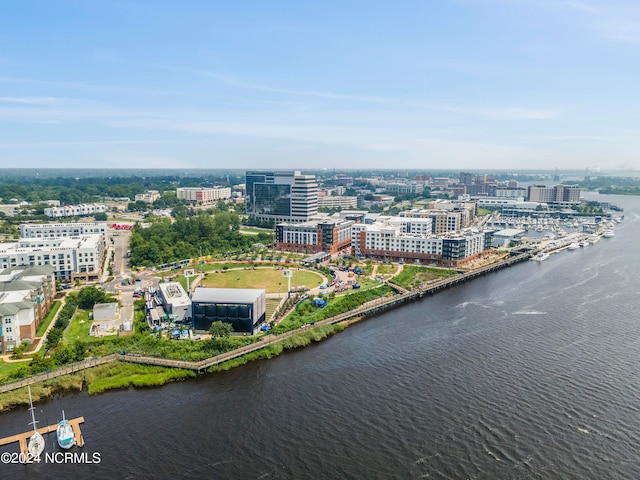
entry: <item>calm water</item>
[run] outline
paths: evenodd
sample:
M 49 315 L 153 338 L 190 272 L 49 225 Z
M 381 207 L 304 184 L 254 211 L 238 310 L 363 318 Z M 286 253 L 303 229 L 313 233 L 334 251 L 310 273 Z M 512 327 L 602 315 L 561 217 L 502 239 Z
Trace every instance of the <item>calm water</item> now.
M 0 478 L 57 478 L 87 476 L 94 478 L 220 479 L 368 479 L 381 478 L 566 479 L 640 479 L 640 327 L 638 313 L 640 198 L 614 198 L 625 210 L 625 220 L 616 228 L 616 236 L 589 247 L 554 255 L 544 263 L 528 262 L 438 294 L 351 327 L 319 345 L 220 374 L 149 390 L 129 390 L 90 397 L 83 393 L 66 395 L 36 406 L 39 420 L 53 422 L 63 408 L 68 417 L 84 416 L 85 453 L 100 453 L 101 464 L 0 465 Z M 28 411 L 22 409 L 0 416 L 0 436 L 16 433 L 28 425 Z

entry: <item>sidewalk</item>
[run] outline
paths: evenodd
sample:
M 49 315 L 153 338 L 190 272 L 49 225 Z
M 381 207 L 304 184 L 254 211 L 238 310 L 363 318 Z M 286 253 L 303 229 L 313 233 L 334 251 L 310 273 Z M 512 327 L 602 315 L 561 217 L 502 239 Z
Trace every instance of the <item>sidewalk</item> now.
M 52 328 L 55 324 L 57 319 L 65 304 L 65 297 L 62 297 L 60 301 L 61 303 L 60 307 L 53 318 L 43 335 L 35 338 L 32 344 L 37 342 L 35 349 L 27 351 L 25 354 L 28 358 L 18 359 L 12 359 L 10 354 L 0 355 L 0 359 L 8 363 L 20 362 L 29 361 L 31 360 L 30 356 L 35 353 L 41 350 L 45 342 L 47 335 Z

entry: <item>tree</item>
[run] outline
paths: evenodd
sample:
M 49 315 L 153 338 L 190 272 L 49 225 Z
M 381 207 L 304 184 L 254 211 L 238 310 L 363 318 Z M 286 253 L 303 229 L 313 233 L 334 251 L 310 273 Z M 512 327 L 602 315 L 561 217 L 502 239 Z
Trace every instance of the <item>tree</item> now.
M 99 212 L 94 215 L 94 219 L 97 221 L 107 221 L 108 217 L 106 213 L 104 212 Z
M 231 324 L 220 321 L 214 321 L 210 327 L 209 332 L 214 338 L 218 338 L 229 337 L 231 333 L 232 329 Z
M 78 297 L 78 306 L 83 309 L 87 310 L 92 309 L 95 304 L 100 303 L 108 303 L 112 298 L 103 290 L 98 289 L 94 286 L 88 286 L 80 290 Z

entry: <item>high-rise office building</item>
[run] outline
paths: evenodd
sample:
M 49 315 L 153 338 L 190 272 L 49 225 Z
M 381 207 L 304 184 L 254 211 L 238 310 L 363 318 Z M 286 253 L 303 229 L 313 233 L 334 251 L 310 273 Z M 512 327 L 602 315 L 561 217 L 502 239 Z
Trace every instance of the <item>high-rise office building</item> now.
M 318 202 L 318 186 L 314 175 L 301 175 L 299 171 L 246 171 L 246 213 L 256 220 L 278 223 L 283 222 L 306 222 L 313 216 L 317 214 Z

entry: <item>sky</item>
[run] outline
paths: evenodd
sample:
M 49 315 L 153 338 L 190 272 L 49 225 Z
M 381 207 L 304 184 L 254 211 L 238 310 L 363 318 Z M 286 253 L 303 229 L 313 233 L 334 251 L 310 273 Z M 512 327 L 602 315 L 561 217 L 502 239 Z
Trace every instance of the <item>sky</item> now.
M 454 0 L 338 1 L 108 0 L 22 0 L 4 3 L 0 23 L 0 167 L 59 168 L 244 168 L 347 169 L 378 168 L 435 169 L 640 169 L 640 3 L 635 0 Z

